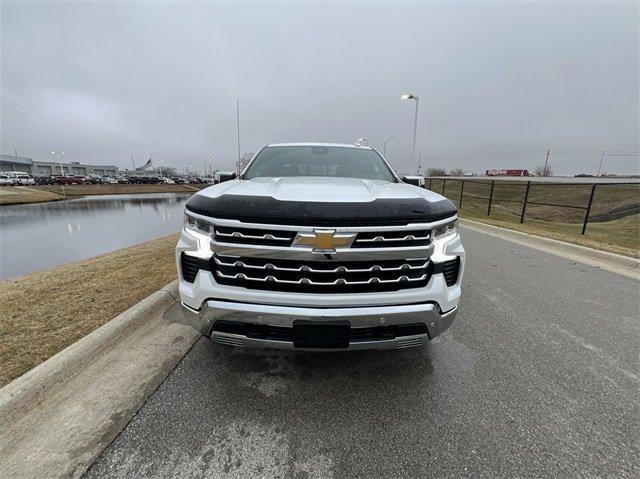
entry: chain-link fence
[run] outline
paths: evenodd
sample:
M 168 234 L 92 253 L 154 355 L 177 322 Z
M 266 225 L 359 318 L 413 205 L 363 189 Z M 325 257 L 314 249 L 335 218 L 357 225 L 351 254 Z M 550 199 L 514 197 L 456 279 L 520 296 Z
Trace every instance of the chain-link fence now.
M 462 217 L 475 218 L 497 224 L 506 223 L 527 225 L 529 230 L 551 231 L 559 238 L 576 236 L 614 245 L 610 250 L 627 253 L 640 250 L 640 183 L 557 183 L 530 181 L 487 180 L 454 178 L 427 178 L 426 187 L 449 198 L 457 205 Z

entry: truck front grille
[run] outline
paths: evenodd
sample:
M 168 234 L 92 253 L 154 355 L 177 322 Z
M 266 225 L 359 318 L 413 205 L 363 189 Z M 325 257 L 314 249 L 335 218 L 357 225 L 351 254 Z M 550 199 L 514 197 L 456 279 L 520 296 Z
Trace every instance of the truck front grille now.
M 428 258 L 414 259 L 355 261 L 303 261 L 249 257 L 240 257 L 215 254 L 211 264 L 217 283 L 252 289 L 309 293 L 347 293 L 392 291 L 426 286 L 432 273 L 432 265 Z

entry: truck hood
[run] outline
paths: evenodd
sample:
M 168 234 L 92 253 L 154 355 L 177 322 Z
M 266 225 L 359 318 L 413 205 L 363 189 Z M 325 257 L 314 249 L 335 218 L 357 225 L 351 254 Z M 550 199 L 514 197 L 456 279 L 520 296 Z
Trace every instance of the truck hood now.
M 306 177 L 281 177 L 277 178 L 259 178 L 248 180 L 237 179 L 207 188 L 194 195 L 187 203 L 187 210 L 210 217 L 233 219 L 249 222 L 307 225 L 329 225 L 338 226 L 364 224 L 401 224 L 439 220 L 455 215 L 457 210 L 449 200 L 429 190 L 402 183 L 350 178 Z

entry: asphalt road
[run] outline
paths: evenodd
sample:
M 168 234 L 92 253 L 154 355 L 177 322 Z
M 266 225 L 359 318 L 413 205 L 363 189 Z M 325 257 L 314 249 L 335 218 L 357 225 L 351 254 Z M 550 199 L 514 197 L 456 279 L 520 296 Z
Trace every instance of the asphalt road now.
M 639 329 L 640 285 L 637 281 L 465 229 L 464 240 L 469 257 L 459 314 L 450 330 L 423 349 L 401 351 L 323 354 L 236 350 L 200 340 L 85 476 L 89 478 L 116 477 L 298 477 L 303 478 L 494 477 L 640 477 Z

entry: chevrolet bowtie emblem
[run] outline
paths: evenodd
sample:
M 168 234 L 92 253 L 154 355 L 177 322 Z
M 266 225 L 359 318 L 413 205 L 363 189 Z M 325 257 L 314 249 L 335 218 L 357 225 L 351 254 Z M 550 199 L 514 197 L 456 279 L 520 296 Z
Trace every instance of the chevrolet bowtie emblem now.
M 342 233 L 338 233 L 334 230 L 314 230 L 313 233 L 298 233 L 294 241 L 294 246 L 310 246 L 314 252 L 324 253 L 335 252 L 336 246 L 350 246 L 355 238 L 356 234 Z

